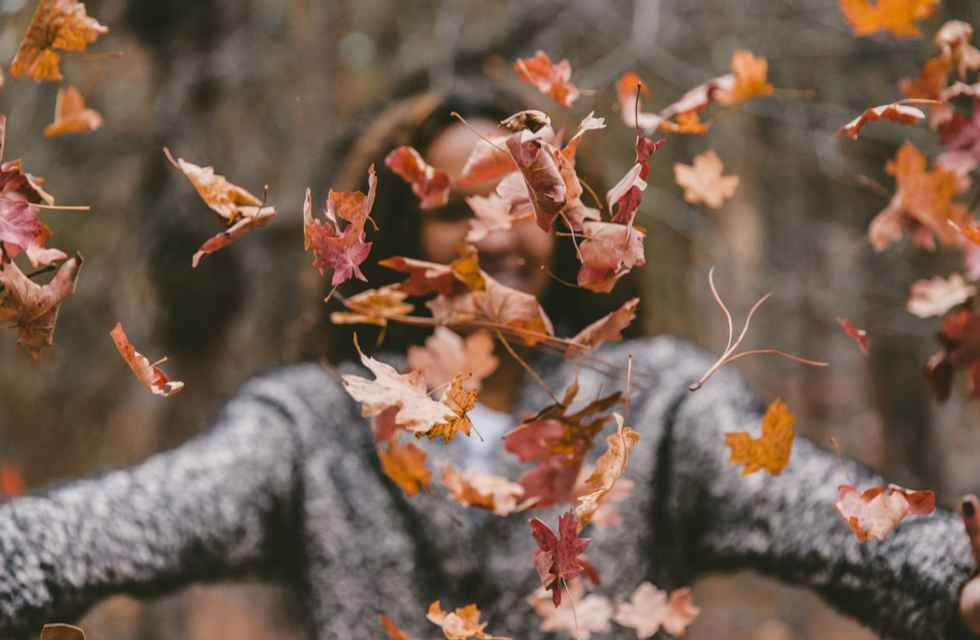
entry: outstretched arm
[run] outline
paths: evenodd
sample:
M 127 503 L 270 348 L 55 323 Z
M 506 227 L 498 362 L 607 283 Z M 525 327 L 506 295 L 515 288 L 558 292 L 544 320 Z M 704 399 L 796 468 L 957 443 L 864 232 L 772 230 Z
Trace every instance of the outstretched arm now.
M 271 575 L 296 565 L 289 552 L 299 547 L 288 540 L 297 533 L 294 483 L 304 420 L 302 405 L 293 399 L 285 383 L 268 380 L 252 384 L 226 407 L 216 427 L 172 452 L 156 455 L 138 467 L 64 485 L 42 495 L 23 498 L 0 507 L 0 637 L 36 635 L 44 623 L 72 620 L 101 598 L 119 592 L 149 595 L 195 581 L 216 579 L 245 573 Z
M 962 520 L 954 514 L 939 510 L 934 515 L 904 519 L 884 540 L 861 544 L 833 507 L 838 498 L 837 487 L 848 481 L 836 457 L 801 438 L 796 439 L 788 467 L 776 478 L 763 471 L 741 478 L 741 468 L 727 462 L 731 451 L 724 445 L 724 432 L 746 431 L 758 438 L 763 410 L 736 376 L 722 372 L 694 394 L 678 389 L 659 447 L 656 491 L 661 496 L 655 512 L 657 544 L 670 573 L 686 581 L 703 572 L 749 568 L 812 588 L 836 607 L 888 638 L 929 639 L 967 637 L 957 615 L 960 590 L 971 574 L 973 558 Z M 862 491 L 888 482 L 851 462 L 847 467 L 855 485 Z M 702 357 L 690 347 L 681 370 Z

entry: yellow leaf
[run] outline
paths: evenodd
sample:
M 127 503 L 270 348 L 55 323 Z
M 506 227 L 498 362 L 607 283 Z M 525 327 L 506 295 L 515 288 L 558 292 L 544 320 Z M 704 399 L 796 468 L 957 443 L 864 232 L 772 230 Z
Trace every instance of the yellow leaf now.
M 762 437 L 754 440 L 747 432 L 725 433 L 725 444 L 731 448 L 730 462 L 737 465 L 744 465 L 742 476 L 757 472 L 764 468 L 772 475 L 778 476 L 788 464 L 792 445 L 795 435 L 793 428 L 795 415 L 788 412 L 785 404 L 778 397 L 769 407 L 762 421 Z

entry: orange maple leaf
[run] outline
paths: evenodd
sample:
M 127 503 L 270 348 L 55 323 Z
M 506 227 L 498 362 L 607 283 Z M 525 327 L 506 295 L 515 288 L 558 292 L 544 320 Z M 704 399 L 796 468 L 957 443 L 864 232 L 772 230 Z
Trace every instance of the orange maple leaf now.
M 15 80 L 26 74 L 37 82 L 44 80 L 59 81 L 63 79 L 59 67 L 60 56 L 54 49 L 77 51 L 84 51 L 87 45 L 95 42 L 99 35 L 107 33 L 108 29 L 93 18 L 87 17 L 85 5 L 74 0 L 41 0 L 29 26 L 27 33 L 18 50 L 10 68 Z
M 448 384 L 457 376 L 463 374 L 463 390 L 481 389 L 482 381 L 497 369 L 500 360 L 493 355 L 495 343 L 490 333 L 484 330 L 471 333 L 464 338 L 446 327 L 436 327 L 433 335 L 426 339 L 424 347 L 410 346 L 408 352 L 409 367 L 423 371 L 427 385 L 432 389 Z
M 922 34 L 915 22 L 935 15 L 940 0 L 840 0 L 840 9 L 852 28 L 856 36 L 866 36 L 881 31 L 891 31 L 895 36 L 905 38 L 918 37 Z
M 83 97 L 77 88 L 70 86 L 63 86 L 58 89 L 56 108 L 55 121 L 44 128 L 44 137 L 49 138 L 70 134 L 94 131 L 101 127 L 103 123 L 103 118 L 96 110 L 86 107 Z
M 859 130 L 866 124 L 884 119 L 897 124 L 914 124 L 924 118 L 925 114 L 919 109 L 905 105 L 889 104 L 867 109 L 859 116 L 839 129 L 836 136 L 846 131 L 852 139 L 857 139 Z
M 482 631 L 488 623 L 479 623 L 480 612 L 476 605 L 472 604 L 456 609 L 453 613 L 441 611 L 440 600 L 436 600 L 430 607 L 426 618 L 442 628 L 448 640 L 465 640 L 474 637 L 486 640 L 491 640 L 493 636 Z
M 406 632 L 399 628 L 395 622 L 386 616 L 382 615 L 378 615 L 383 628 L 388 636 L 392 640 L 414 640 Z
M 730 462 L 737 465 L 745 465 L 741 475 L 748 475 L 765 468 L 771 475 L 778 476 L 788 464 L 792 445 L 795 435 L 793 430 L 794 414 L 788 413 L 786 406 L 778 397 L 769 407 L 762 421 L 762 436 L 754 440 L 748 432 L 731 432 L 725 434 L 725 444 L 731 448 Z
M 717 101 L 723 105 L 739 104 L 755 98 L 772 94 L 774 90 L 773 86 L 767 82 L 768 63 L 765 57 L 757 57 L 749 50 L 736 50 L 733 54 L 730 67 L 735 77 L 735 83 L 733 88 L 720 91 L 717 95 Z
M 474 389 L 463 391 L 463 379 L 462 375 L 457 375 L 453 380 L 450 386 L 441 399 L 441 404 L 449 408 L 453 415 L 444 422 L 439 422 L 426 432 L 416 432 L 416 438 L 425 435 L 430 439 L 442 436 L 445 444 L 451 443 L 456 433 L 461 431 L 468 437 L 473 426 L 466 413 L 474 408 L 478 392 Z
M 870 243 L 876 251 L 882 251 L 891 243 L 901 238 L 903 228 L 907 230 L 915 243 L 931 250 L 935 248 L 935 237 L 946 245 L 955 244 L 959 237 L 955 226 L 966 226 L 969 215 L 966 205 L 952 199 L 969 186 L 968 180 L 938 166 L 931 172 L 926 171 L 926 157 L 908 140 L 899 148 L 894 161 L 886 163 L 886 171 L 896 177 L 897 188 L 892 200 L 870 223 L 868 233 Z
M 344 304 L 352 311 L 345 311 L 331 312 L 330 321 L 335 324 L 370 324 L 382 327 L 387 327 L 389 317 L 406 315 L 412 312 L 415 308 L 414 304 L 403 302 L 409 295 L 391 284 L 377 289 L 369 289 L 345 299 Z
M 421 488 L 428 488 L 433 474 L 425 465 L 427 454 L 415 444 L 411 443 L 400 446 L 395 438 L 387 443 L 387 453 L 381 447 L 377 448 L 383 471 L 389 478 L 405 491 L 408 496 L 415 496 Z
M 479 470 L 455 470 L 450 463 L 443 468 L 442 477 L 443 484 L 450 490 L 454 499 L 469 506 L 483 508 L 491 511 L 495 514 L 503 516 L 520 510 L 519 502 L 524 493 L 524 489 L 522 485 L 510 481 L 506 478 L 486 473 Z
M 712 208 L 720 208 L 726 200 L 732 197 L 737 189 L 740 180 L 738 176 L 722 176 L 723 164 L 713 149 L 695 157 L 691 166 L 680 163 L 675 163 L 674 168 L 675 180 L 678 185 L 684 188 L 684 199 L 688 202 L 694 204 L 703 203 Z
M 555 65 L 544 52 L 538 50 L 533 58 L 525 59 L 519 59 L 513 66 L 522 81 L 531 84 L 544 94 L 554 99 L 570 109 L 580 95 L 579 90 L 570 83 L 571 68 L 568 60 L 563 60 Z
M 170 381 L 167 375 L 162 372 L 156 365 L 166 361 L 166 357 L 160 361 L 151 365 L 148 359 L 137 351 L 130 343 L 120 323 L 113 329 L 110 333 L 120 353 L 138 379 L 146 388 L 163 397 L 168 397 L 183 389 L 184 383 L 179 381 Z

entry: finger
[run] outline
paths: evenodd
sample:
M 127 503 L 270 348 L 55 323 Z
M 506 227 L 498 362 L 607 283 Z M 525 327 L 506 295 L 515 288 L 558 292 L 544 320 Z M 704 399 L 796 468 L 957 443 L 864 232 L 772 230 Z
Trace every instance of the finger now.
M 964 497 L 959 510 L 962 519 L 963 519 L 967 534 L 969 538 L 975 561 L 975 566 L 980 568 L 980 502 L 975 495 L 970 494 Z
M 972 633 L 980 635 L 980 579 L 975 578 L 966 583 L 961 593 L 960 600 L 960 613 L 963 621 L 967 627 Z

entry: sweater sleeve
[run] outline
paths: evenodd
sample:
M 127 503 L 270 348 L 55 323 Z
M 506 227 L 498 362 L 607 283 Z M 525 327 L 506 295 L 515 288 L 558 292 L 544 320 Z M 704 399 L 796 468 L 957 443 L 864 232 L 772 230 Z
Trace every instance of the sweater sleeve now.
M 838 486 L 848 482 L 836 456 L 797 436 L 787 468 L 776 478 L 763 471 L 742 477 L 740 468 L 729 462 L 730 449 L 724 445 L 724 432 L 745 431 L 759 438 L 764 411 L 734 373 L 725 371 L 712 378 L 697 392 L 686 391 L 687 379 L 679 380 L 667 409 L 658 454 L 655 552 L 667 574 L 684 583 L 708 571 L 751 569 L 813 589 L 840 611 L 854 617 L 885 638 L 924 639 L 971 637 L 958 623 L 958 596 L 974 565 L 963 523 L 956 515 L 939 509 L 931 516 L 911 516 L 900 522 L 881 542 L 874 540 L 861 544 L 833 506 L 838 498 Z M 856 464 L 848 463 L 849 474 L 860 491 L 888 482 Z M 703 372 L 711 362 L 690 346 L 685 362 L 701 362 L 689 370 Z
M 305 417 L 301 402 L 290 395 L 287 380 L 265 380 L 251 384 L 225 408 L 215 427 L 172 452 L 155 455 L 137 467 L 63 485 L 44 494 L 18 499 L 0 508 L 0 637 L 36 636 L 44 623 L 73 620 L 102 597 L 121 592 L 147 596 L 193 582 L 246 574 L 271 576 L 296 565 L 289 552 L 299 547 L 288 539 L 297 535 L 295 496 L 295 469 Z

